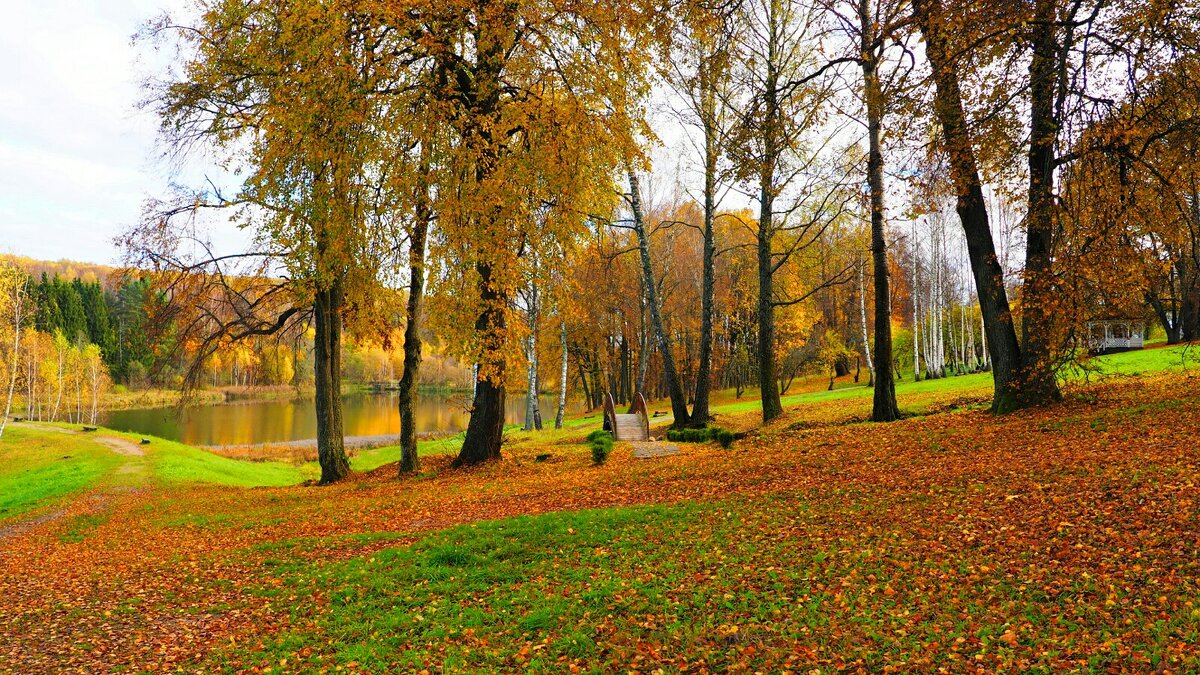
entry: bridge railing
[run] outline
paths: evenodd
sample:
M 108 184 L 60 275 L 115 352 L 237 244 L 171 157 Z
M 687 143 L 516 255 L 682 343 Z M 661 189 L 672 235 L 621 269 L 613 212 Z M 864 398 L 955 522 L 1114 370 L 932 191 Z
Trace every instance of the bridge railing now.
M 647 405 L 644 396 L 639 390 L 633 396 L 628 413 L 639 415 L 646 439 L 650 438 L 649 433 L 649 414 Z

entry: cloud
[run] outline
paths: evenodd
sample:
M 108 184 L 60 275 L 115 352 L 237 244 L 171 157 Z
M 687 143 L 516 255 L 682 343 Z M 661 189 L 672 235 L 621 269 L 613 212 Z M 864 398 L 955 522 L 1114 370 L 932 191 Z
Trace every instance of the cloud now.
M 144 73 L 137 62 L 155 60 L 148 47 L 132 45 L 131 37 L 144 22 L 168 9 L 179 10 L 180 0 L 131 0 L 101 3 L 76 0 L 37 0 L 7 7 L 0 26 L 0 124 L 0 251 L 49 259 L 68 258 L 101 263 L 114 263 L 119 254 L 110 241 L 138 218 L 145 197 L 164 193 L 168 172 L 154 163 L 156 120 L 136 107 Z

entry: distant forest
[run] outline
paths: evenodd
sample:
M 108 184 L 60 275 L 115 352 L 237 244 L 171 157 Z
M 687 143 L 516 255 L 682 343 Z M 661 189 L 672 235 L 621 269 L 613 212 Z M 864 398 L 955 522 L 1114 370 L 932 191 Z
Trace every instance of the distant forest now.
M 61 335 L 64 341 L 80 349 L 92 344 L 98 347 L 111 382 L 135 389 L 180 386 L 191 355 L 174 344 L 170 331 L 152 330 L 148 323 L 154 299 L 149 278 L 123 272 L 115 268 L 73 261 L 42 261 L 14 256 L 0 256 L 0 262 L 22 270 L 28 277 L 29 320 L 24 324 L 50 337 Z M 272 386 L 289 385 L 306 388 L 312 385 L 311 335 L 303 331 L 283 341 L 275 336 L 226 345 L 205 362 L 201 386 Z M 347 381 L 364 383 L 398 379 L 403 355 L 398 350 L 378 341 L 350 339 L 344 347 L 343 368 Z M 421 384 L 441 388 L 465 387 L 471 370 L 432 348 Z

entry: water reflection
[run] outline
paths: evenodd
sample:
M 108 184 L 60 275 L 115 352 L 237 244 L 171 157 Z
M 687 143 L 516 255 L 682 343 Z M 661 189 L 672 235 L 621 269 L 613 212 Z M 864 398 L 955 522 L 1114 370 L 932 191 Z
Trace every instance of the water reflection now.
M 157 436 L 193 445 L 240 445 L 279 442 L 314 438 L 316 434 L 316 419 L 312 400 L 288 401 L 247 401 L 195 407 L 178 417 L 174 408 L 109 411 L 100 423 L 117 430 Z M 350 394 L 343 399 L 344 428 L 346 436 L 379 436 L 399 433 L 399 417 L 396 394 Z M 463 394 L 440 395 L 425 394 L 418 397 L 415 410 L 418 433 L 455 433 L 467 428 L 469 400 Z M 518 394 L 507 399 L 506 414 L 509 423 L 523 423 L 525 416 L 525 397 Z M 544 424 L 552 426 L 557 404 L 557 397 L 547 396 L 540 400 Z M 570 404 L 567 411 L 575 412 Z

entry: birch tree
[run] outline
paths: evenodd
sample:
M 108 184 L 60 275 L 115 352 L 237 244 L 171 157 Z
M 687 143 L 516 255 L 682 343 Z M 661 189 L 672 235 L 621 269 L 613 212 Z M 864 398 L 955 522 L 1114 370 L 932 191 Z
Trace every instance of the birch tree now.
M 6 327 L 12 331 L 12 346 L 6 365 L 7 382 L 5 383 L 6 395 L 4 413 L 0 420 L 0 437 L 2 437 L 11 415 L 13 401 L 19 376 L 20 348 L 24 324 L 28 318 L 28 295 L 29 277 L 14 266 L 0 263 L 0 318 Z

